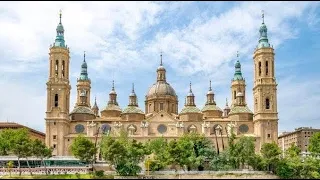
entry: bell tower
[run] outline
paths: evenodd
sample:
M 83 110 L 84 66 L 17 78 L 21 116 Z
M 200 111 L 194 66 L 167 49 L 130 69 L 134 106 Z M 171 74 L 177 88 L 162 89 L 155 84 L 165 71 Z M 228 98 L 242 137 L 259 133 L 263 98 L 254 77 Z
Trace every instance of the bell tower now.
M 243 97 L 244 103 L 246 102 L 245 93 L 246 95 L 245 91 L 246 87 L 245 80 L 242 75 L 241 69 L 241 65 L 239 59 L 239 54 L 237 51 L 237 58 L 238 58 L 235 64 L 235 71 L 234 76 L 231 83 L 231 91 L 232 93 L 231 98 L 232 96 L 231 107 L 233 107 L 236 103 L 237 105 L 237 95 L 240 91 L 244 96 Z
M 69 80 L 69 73 L 70 55 L 69 48 L 65 45 L 64 34 L 64 29 L 61 20 L 62 15 L 60 10 L 60 21 L 56 29 L 57 35 L 54 43 L 50 46 L 49 59 L 49 76 L 47 84 L 47 97 L 46 124 L 46 145 L 53 148 L 53 155 L 65 155 L 69 151 L 65 148 L 64 141 L 64 136 L 68 134 L 69 128 L 69 118 L 70 96 L 70 92 L 71 88 Z
M 277 100 L 277 85 L 275 76 L 274 55 L 274 49 L 270 45 L 268 41 L 267 32 L 267 27 L 264 21 L 264 15 L 262 12 L 262 24 L 259 31 L 260 33 L 260 37 L 258 45 L 255 51 L 253 56 L 254 64 L 254 86 L 253 90 L 254 106 L 254 130 L 256 135 L 260 137 L 260 150 L 262 144 L 266 143 L 277 142 L 278 136 L 278 123 Z

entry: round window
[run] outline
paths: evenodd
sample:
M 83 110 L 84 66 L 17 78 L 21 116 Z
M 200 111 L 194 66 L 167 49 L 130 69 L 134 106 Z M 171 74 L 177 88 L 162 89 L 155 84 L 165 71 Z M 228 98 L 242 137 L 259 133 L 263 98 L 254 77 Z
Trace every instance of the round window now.
M 167 131 L 167 127 L 165 125 L 161 124 L 160 124 L 157 129 L 159 133 L 163 134 L 164 133 Z
M 107 124 L 103 124 L 101 127 L 102 132 L 105 133 L 112 131 L 111 130 L 111 126 Z
M 241 133 L 245 133 L 248 132 L 249 128 L 246 124 L 242 124 L 239 128 L 239 130 Z
M 75 131 L 78 133 L 82 133 L 84 130 L 84 126 L 81 124 L 79 124 L 75 126 Z

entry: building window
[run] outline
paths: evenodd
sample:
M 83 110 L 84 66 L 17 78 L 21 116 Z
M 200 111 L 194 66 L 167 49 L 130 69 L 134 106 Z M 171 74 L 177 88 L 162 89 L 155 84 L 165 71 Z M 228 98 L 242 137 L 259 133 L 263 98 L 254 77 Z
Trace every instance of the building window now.
M 271 138 L 271 134 L 268 134 L 267 137 L 270 138 Z
M 270 105 L 269 98 L 267 98 L 266 101 L 266 109 L 270 109 Z
M 70 140 L 71 139 L 67 139 L 68 143 Z
M 234 99 L 236 99 L 236 91 L 234 91 Z
M 62 64 L 62 77 L 66 76 L 65 75 L 65 61 L 63 59 Z
M 55 107 L 58 107 L 58 94 L 55 94 Z
M 59 62 L 60 61 L 56 60 L 55 69 L 55 75 L 58 76 L 58 68 Z
M 151 104 L 149 104 L 149 112 L 151 112 Z
M 55 125 L 56 125 L 56 122 L 52 123 Z
M 261 76 L 261 62 L 259 62 L 259 76 Z
M 56 148 L 56 144 L 53 144 L 53 148 L 55 149 Z
M 160 111 L 163 110 L 163 103 L 160 103 Z
M 55 135 L 53 135 L 53 140 L 56 140 L 57 136 Z
M 268 61 L 266 61 L 266 76 L 268 76 Z

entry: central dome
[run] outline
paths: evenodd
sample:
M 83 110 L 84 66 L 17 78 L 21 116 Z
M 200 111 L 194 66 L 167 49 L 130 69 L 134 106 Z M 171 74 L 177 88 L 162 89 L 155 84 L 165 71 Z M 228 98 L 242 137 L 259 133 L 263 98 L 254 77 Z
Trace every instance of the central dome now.
M 150 97 L 158 95 L 166 95 L 177 96 L 175 90 L 171 87 L 169 83 L 162 81 L 158 81 L 158 82 L 152 85 L 149 90 L 146 96 L 149 97 Z

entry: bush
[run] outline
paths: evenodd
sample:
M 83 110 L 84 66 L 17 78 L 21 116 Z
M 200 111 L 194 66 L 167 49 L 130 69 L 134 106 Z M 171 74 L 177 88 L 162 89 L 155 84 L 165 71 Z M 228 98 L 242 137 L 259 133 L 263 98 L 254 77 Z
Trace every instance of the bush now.
M 98 170 L 100 171 L 95 171 L 95 176 L 98 177 L 103 177 L 104 175 L 104 171 L 102 170 Z

